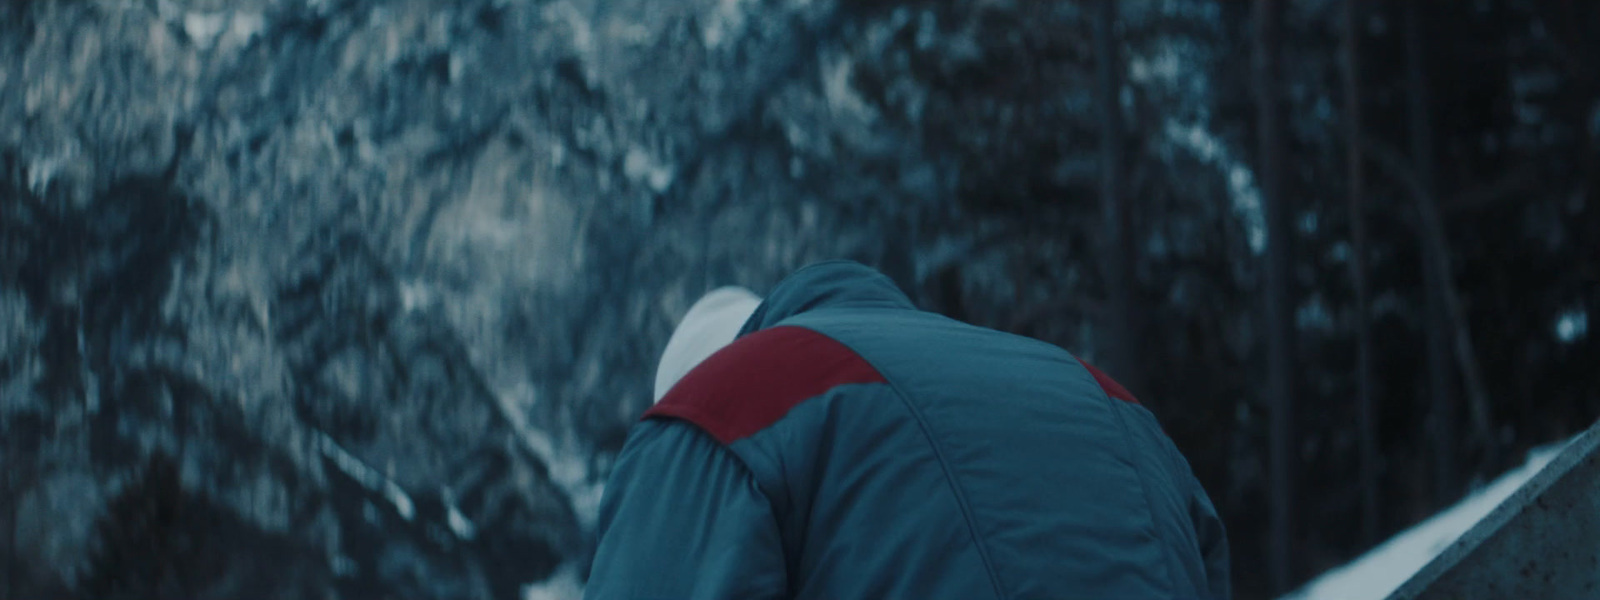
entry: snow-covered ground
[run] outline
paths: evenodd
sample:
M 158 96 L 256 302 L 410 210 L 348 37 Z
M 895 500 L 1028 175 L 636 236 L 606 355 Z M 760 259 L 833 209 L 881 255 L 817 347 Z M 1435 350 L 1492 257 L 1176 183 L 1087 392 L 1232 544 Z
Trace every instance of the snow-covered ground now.
M 1488 485 L 1473 492 L 1453 506 L 1395 536 L 1348 564 L 1328 571 L 1298 590 L 1285 596 L 1281 600 L 1376 600 L 1385 598 L 1498 506 L 1551 461 L 1572 440 L 1566 440 L 1533 449 L 1523 465 L 1507 472 Z

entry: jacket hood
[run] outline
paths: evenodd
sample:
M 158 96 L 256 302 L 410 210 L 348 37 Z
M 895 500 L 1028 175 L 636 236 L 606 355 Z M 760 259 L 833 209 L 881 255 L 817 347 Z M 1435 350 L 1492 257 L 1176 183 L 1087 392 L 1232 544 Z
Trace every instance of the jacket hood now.
M 745 323 L 738 336 L 741 336 L 773 326 L 786 319 L 813 310 L 839 307 L 916 309 L 909 298 L 885 275 L 869 267 L 853 261 L 835 260 L 808 265 L 788 276 L 775 287 Z

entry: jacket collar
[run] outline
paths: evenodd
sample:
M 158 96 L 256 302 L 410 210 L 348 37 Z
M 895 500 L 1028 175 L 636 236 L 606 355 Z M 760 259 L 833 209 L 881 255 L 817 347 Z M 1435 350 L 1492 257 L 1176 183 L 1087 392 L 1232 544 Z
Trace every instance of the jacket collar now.
M 908 297 L 885 275 L 860 263 L 844 260 L 836 260 L 811 264 L 791 274 L 776 286 L 746 322 L 739 332 L 740 336 L 772 326 L 790 317 L 817 309 L 843 307 L 916 309 Z

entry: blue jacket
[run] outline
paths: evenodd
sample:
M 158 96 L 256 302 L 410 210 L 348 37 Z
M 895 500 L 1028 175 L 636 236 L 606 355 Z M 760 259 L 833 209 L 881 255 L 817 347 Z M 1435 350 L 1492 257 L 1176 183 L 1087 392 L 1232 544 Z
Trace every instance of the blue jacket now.
M 887 277 L 853 262 L 828 262 L 801 269 L 778 285 L 748 321 L 738 339 L 694 368 L 636 425 L 615 464 L 599 512 L 600 540 L 585 595 L 593 599 L 743 599 L 1224 598 L 1230 596 L 1226 537 L 1212 504 L 1152 415 L 1115 382 L 1056 346 L 918 311 Z

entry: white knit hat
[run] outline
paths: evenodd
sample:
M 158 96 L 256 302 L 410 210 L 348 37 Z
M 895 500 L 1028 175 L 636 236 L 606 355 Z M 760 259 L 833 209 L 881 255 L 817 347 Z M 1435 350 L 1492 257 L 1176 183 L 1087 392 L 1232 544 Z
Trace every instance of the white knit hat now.
M 658 402 L 679 380 L 702 361 L 734 340 L 741 328 L 763 300 L 749 290 L 741 287 L 729 286 L 710 291 L 697 301 L 687 312 L 669 340 L 658 364 L 654 385 L 654 401 Z

